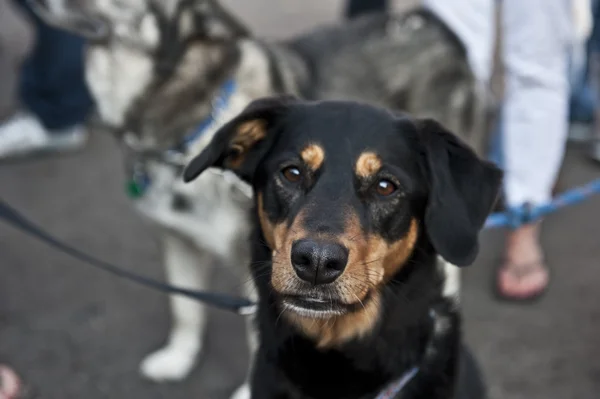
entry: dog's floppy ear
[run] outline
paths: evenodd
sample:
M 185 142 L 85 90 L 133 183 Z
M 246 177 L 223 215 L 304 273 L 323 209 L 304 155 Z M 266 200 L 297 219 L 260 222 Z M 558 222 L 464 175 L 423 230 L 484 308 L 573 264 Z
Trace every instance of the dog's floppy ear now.
M 499 194 L 503 173 L 491 163 L 480 159 L 468 146 L 438 123 L 430 119 L 416 121 L 420 139 L 424 147 L 430 186 L 424 221 L 428 236 L 436 251 L 448 261 L 458 266 L 466 266 L 474 261 L 479 249 L 478 236 Z
M 258 164 L 273 143 L 275 134 L 273 127 L 277 120 L 288 110 L 290 106 L 298 101 L 294 96 L 280 96 L 268 97 L 256 100 L 249 104 L 239 115 L 220 128 L 215 134 L 211 141 L 203 151 L 190 161 L 183 174 L 184 181 L 188 182 L 193 180 L 209 167 L 217 167 L 231 170 L 244 180 L 250 182 Z

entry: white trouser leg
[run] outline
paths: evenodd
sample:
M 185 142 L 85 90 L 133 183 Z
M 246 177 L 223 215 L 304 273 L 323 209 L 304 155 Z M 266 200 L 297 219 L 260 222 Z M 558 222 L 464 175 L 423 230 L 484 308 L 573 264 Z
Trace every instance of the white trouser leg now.
M 567 132 L 568 74 L 568 55 L 572 41 L 572 0 L 503 0 L 503 54 L 505 62 L 505 104 L 503 108 L 503 150 L 505 174 L 505 194 L 509 206 L 518 206 L 525 202 L 540 203 L 548 200 L 563 158 Z M 424 5 L 431 10 L 453 29 L 465 44 L 471 65 L 477 77 L 487 84 L 491 74 L 492 54 L 494 39 L 494 0 L 423 0 Z
M 505 104 L 502 117 L 504 125 L 503 142 L 506 199 L 509 206 L 519 206 L 525 202 L 538 203 L 548 201 L 563 158 L 568 126 L 568 55 L 572 41 L 572 10 L 570 0 L 503 0 L 503 49 L 505 65 Z
M 491 76 L 493 57 L 493 49 L 495 37 L 494 20 L 495 0 L 423 0 L 423 5 L 429 9 L 441 19 L 455 32 L 465 45 L 473 72 L 482 82 L 488 83 Z

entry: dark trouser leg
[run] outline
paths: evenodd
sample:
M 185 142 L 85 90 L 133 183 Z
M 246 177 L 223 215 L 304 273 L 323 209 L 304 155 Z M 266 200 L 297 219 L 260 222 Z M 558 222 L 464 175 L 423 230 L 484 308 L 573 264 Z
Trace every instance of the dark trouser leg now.
M 93 101 L 86 85 L 84 77 L 84 39 L 63 31 L 48 26 L 30 11 L 24 0 L 19 0 L 20 4 L 32 15 L 36 30 L 36 43 L 30 57 L 24 62 L 21 79 L 21 95 L 23 104 L 40 119 L 47 129 L 62 129 L 84 122 L 93 106 Z
M 594 99 L 595 112 L 594 113 L 594 121 L 591 138 L 590 158 L 600 163 L 600 1 L 596 0 L 593 4 L 594 25 L 592 34 L 589 43 L 589 79 L 591 83 Z

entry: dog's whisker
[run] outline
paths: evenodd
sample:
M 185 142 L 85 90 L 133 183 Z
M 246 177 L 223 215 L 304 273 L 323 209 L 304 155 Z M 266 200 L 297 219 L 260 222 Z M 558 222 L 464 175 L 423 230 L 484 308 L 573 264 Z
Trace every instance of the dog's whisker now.
M 279 321 L 282 316 L 286 311 L 286 308 L 284 307 L 283 306 L 277 317 L 275 321 L 275 325 L 278 325 Z
M 383 258 L 384 257 L 381 257 L 361 263 L 363 266 L 367 266 L 368 265 L 382 260 Z

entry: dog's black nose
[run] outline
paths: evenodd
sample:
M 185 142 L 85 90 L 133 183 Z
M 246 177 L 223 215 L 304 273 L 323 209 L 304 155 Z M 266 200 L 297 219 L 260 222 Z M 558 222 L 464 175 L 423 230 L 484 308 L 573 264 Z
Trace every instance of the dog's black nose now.
M 332 283 L 342 274 L 347 264 L 348 258 L 348 250 L 339 244 L 327 242 L 319 242 L 308 239 L 303 239 L 295 242 L 292 247 L 291 256 L 291 261 L 297 276 L 303 280 L 315 285 Z

